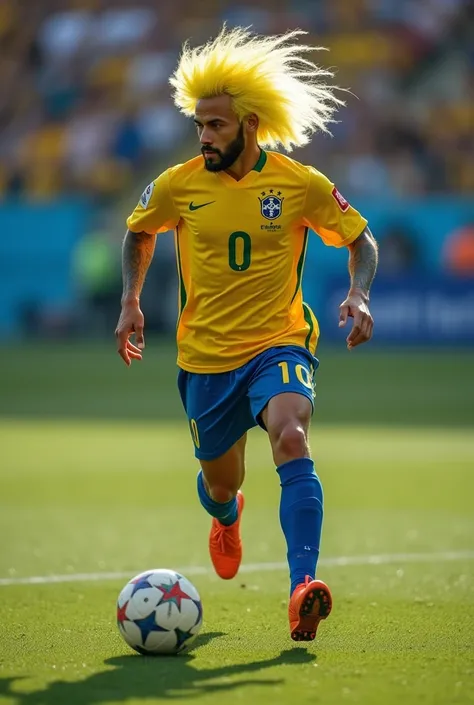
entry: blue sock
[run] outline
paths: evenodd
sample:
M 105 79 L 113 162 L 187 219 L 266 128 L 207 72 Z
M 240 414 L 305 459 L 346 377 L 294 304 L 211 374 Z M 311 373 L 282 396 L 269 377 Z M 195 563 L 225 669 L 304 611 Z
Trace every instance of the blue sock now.
M 217 518 L 220 523 L 227 526 L 232 524 L 238 519 L 238 510 L 237 501 L 235 497 L 228 502 L 222 503 L 214 501 L 207 493 L 204 483 L 202 470 L 200 470 L 197 477 L 197 489 L 200 502 L 203 507 L 212 517 Z
M 287 544 L 291 584 L 291 594 L 298 584 L 304 582 L 306 574 L 315 578 L 316 567 L 319 552 L 323 515 L 323 495 L 321 483 L 315 471 L 313 461 L 309 458 L 301 458 L 284 463 L 277 468 L 282 489 L 280 507 L 280 522 Z

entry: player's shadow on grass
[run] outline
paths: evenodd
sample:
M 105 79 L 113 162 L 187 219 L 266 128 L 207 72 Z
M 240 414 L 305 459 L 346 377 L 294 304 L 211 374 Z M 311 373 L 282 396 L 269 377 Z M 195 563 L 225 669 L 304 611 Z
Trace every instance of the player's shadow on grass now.
M 252 676 L 266 669 L 281 665 L 312 663 L 316 657 L 303 648 L 292 648 L 281 652 L 278 656 L 266 659 L 259 659 L 246 663 L 227 665 L 210 668 L 195 668 L 193 662 L 196 658 L 195 654 L 166 657 L 145 657 L 131 654 L 108 659 L 103 663 L 114 668 L 94 674 L 83 680 L 74 682 L 56 681 L 49 684 L 45 689 L 23 694 L 12 692 L 11 686 L 15 679 L 0 679 L 0 695 L 6 695 L 16 699 L 15 705 L 100 705 L 112 702 L 157 698 L 188 698 L 213 693 L 224 693 L 247 685 L 276 686 L 285 682 L 282 678 L 264 678 Z M 197 638 L 197 648 L 225 634 L 212 631 Z

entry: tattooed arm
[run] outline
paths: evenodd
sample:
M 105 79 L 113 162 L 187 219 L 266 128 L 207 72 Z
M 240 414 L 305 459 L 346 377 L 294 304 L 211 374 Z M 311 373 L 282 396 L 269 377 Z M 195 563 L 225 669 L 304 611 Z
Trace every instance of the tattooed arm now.
M 122 308 L 118 324 L 115 333 L 118 346 L 118 352 L 126 364 L 130 365 L 132 359 L 142 360 L 141 351 L 144 347 L 144 337 L 143 333 L 144 319 L 140 306 L 140 297 L 147 271 L 152 259 L 157 238 L 144 232 L 134 233 L 128 230 L 123 243 L 122 252 L 122 273 L 123 283 Z M 134 332 L 136 345 L 132 344 L 129 339 Z
M 348 247 L 350 253 L 349 260 L 349 270 L 351 277 L 351 291 L 360 291 L 368 299 L 370 287 L 374 278 L 376 271 L 378 259 L 378 250 L 375 238 L 367 227 L 360 236 L 353 242 Z
M 144 232 L 138 233 L 134 233 L 128 230 L 125 236 L 122 249 L 122 268 L 123 288 L 122 303 L 129 301 L 134 301 L 138 303 L 143 286 L 146 274 L 153 256 L 156 240 L 156 235 L 152 236 Z
M 349 270 L 351 281 L 350 289 L 346 300 L 341 304 L 339 326 L 341 327 L 345 325 L 349 316 L 354 319 L 352 329 L 346 340 L 349 351 L 354 347 L 369 340 L 372 336 L 373 320 L 368 307 L 370 287 L 376 273 L 378 258 L 377 242 L 367 227 L 360 236 L 348 246 L 349 252 Z

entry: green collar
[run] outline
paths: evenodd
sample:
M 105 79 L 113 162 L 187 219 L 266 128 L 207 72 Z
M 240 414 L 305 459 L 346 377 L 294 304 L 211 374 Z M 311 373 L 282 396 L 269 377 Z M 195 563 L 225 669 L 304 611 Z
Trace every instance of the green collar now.
M 261 172 L 266 163 L 267 159 L 267 155 L 265 151 L 261 149 L 260 155 L 258 160 L 253 168 L 254 171 Z

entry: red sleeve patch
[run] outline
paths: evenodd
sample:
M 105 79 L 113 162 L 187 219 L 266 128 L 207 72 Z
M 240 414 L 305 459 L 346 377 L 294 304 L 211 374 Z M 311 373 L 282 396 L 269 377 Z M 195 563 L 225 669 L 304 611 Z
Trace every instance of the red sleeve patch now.
M 349 209 L 350 205 L 348 201 L 341 194 L 335 186 L 332 191 L 332 195 L 336 201 L 339 207 L 342 212 L 345 212 Z

